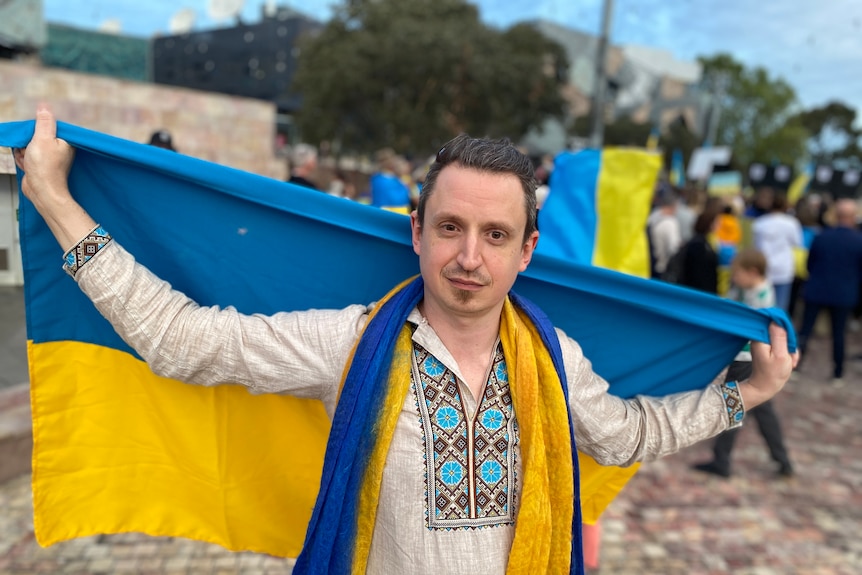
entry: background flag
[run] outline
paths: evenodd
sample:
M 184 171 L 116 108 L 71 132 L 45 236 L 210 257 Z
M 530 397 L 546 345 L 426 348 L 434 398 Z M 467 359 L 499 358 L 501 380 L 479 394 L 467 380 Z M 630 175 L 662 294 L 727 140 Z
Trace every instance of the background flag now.
M 681 187 L 685 185 L 685 172 L 684 159 L 682 151 L 676 148 L 672 153 L 671 166 L 669 173 L 669 181 L 673 186 Z
M 646 236 L 646 223 L 661 162 L 659 154 L 631 148 L 607 148 L 602 150 L 588 149 L 576 152 L 563 152 L 555 158 L 555 165 L 550 184 L 550 193 L 539 215 L 539 226 L 541 237 L 536 253 L 584 265 L 594 265 L 642 277 L 649 277 L 649 249 Z
M 300 549 L 317 488 L 328 425 L 321 404 L 276 395 L 254 396 L 233 385 L 205 388 L 157 378 L 116 334 L 60 268 L 62 252 L 31 203 L 22 197 L 20 214 L 34 437 L 33 483 L 36 538 L 43 546 L 76 536 L 131 531 L 212 541 L 234 550 L 249 550 L 294 557 Z M 377 300 L 398 282 L 419 271 L 406 217 L 152 147 L 130 142 L 60 123 L 57 134 L 77 148 L 70 178 L 71 190 L 80 203 L 146 266 L 203 305 L 233 305 L 245 313 L 333 307 Z M 773 317 L 794 334 L 784 314 L 752 309 L 703 294 L 538 254 L 515 286 L 522 295 L 540 304 L 556 325 L 578 340 L 598 371 L 618 395 L 662 394 L 705 386 L 749 339 L 765 341 Z M 24 147 L 32 137 L 34 122 L 0 123 L 0 146 Z M 582 497 L 586 520 L 607 504 L 607 493 L 590 490 L 589 468 L 584 470 Z

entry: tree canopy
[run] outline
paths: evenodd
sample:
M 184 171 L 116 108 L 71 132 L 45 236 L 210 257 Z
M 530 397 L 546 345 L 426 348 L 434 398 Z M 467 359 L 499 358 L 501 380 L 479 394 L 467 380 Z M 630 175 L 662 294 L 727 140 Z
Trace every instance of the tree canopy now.
M 303 108 L 297 120 L 305 140 L 312 142 L 329 140 L 342 149 L 364 153 L 386 146 L 405 153 L 427 153 L 462 131 L 478 136 L 518 138 L 548 117 L 564 117 L 564 104 L 560 89 L 566 78 L 567 61 L 562 48 L 525 23 L 501 31 L 482 24 L 477 8 L 464 0 L 345 0 L 318 36 L 306 40 L 301 50 L 294 88 L 303 95 Z
M 702 80 L 704 89 L 719 96 L 720 116 L 715 144 L 732 146 L 735 160 L 742 165 L 757 161 L 793 163 L 805 153 L 805 143 L 808 134 L 805 128 L 794 115 L 798 106 L 795 90 L 781 78 L 772 78 L 766 70 L 760 67 L 748 68 L 728 54 L 719 54 L 714 56 L 698 58 L 704 70 Z
M 838 159 L 858 158 L 860 154 L 859 142 L 862 131 L 856 126 L 857 114 L 856 110 L 840 102 L 830 102 L 822 106 L 803 111 L 796 115 L 794 119 L 806 129 L 810 136 L 807 142 L 807 148 L 812 160 L 818 163 L 828 163 Z

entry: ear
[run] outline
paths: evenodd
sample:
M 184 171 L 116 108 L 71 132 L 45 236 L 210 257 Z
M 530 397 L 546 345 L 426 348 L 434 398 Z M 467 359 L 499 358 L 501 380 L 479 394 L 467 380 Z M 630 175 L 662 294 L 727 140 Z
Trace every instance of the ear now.
M 519 272 L 523 272 L 528 267 L 537 244 L 539 237 L 539 231 L 534 231 L 529 237 L 522 247 L 522 259 L 519 268 Z
M 414 210 L 410 215 L 411 223 L 411 230 L 412 242 L 414 251 L 417 255 L 421 255 L 420 252 L 421 228 L 421 224 L 419 223 L 417 211 Z

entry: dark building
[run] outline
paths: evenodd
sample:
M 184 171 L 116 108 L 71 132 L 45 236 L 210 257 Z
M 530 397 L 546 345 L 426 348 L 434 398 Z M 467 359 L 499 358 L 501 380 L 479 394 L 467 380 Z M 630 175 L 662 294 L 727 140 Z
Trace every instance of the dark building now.
M 324 25 L 287 7 L 279 7 L 273 15 L 262 14 L 261 22 L 250 24 L 239 22 L 233 27 L 154 38 L 152 42 L 152 80 L 157 83 L 265 100 L 274 102 L 279 112 L 279 132 L 288 136 L 291 115 L 301 107 L 301 96 L 290 89 L 297 66 L 300 39 L 307 34 L 316 34 Z

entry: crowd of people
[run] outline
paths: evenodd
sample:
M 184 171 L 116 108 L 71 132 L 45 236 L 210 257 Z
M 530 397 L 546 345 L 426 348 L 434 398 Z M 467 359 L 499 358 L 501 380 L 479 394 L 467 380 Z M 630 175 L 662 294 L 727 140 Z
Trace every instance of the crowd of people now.
M 373 168 L 370 175 L 358 170 L 347 171 L 336 166 L 337 162 L 329 162 L 326 167 L 322 166 L 318 156 L 318 150 L 312 146 L 304 143 L 293 145 L 288 155 L 289 176 L 288 182 L 343 198 L 368 204 L 399 213 L 408 214 L 418 206 L 419 195 L 426 174 L 430 165 L 430 161 L 412 162 L 390 148 L 379 149 L 373 156 Z
M 777 307 L 785 311 L 797 327 L 802 360 L 822 309 L 830 314 L 833 361 L 832 384 L 839 387 L 845 384 L 845 332 L 862 314 L 862 240 L 857 200 L 853 198 L 834 198 L 813 191 L 801 196 L 791 207 L 786 190 L 761 188 L 744 195 L 714 197 L 692 185 L 679 190 L 663 182 L 657 188 L 648 227 L 652 259 L 652 277 L 732 299 L 753 307 Z M 782 435 L 778 414 L 770 401 L 751 411 L 781 477 L 791 477 L 794 472 Z M 730 456 L 738 430 L 730 430 L 715 439 L 713 460 L 695 465 L 695 469 L 725 478 L 731 475 Z M 745 349 L 728 370 L 728 377 L 739 378 L 745 357 Z

